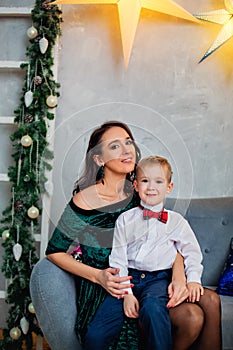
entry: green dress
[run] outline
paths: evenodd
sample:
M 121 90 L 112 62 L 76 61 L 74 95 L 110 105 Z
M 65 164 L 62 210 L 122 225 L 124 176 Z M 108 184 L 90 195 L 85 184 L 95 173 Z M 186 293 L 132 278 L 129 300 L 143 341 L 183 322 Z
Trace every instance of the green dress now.
M 72 199 L 67 206 L 48 244 L 46 254 L 50 254 L 58 252 L 66 252 L 74 241 L 78 241 L 82 251 L 82 262 L 90 266 L 102 269 L 109 268 L 108 259 L 111 249 L 115 222 L 120 214 L 138 205 L 138 198 L 133 196 L 131 199 L 128 198 L 120 202 L 100 208 L 91 210 L 85 210 L 76 206 Z M 86 279 L 77 277 L 77 310 L 78 314 L 77 318 L 76 327 L 77 333 L 81 343 L 83 343 L 84 338 L 88 325 L 93 318 L 97 309 L 105 297 L 107 292 L 99 285 L 93 283 Z M 126 318 L 123 325 L 121 333 L 116 343 L 111 346 L 109 350 L 139 350 L 139 337 L 138 324 L 137 320 Z

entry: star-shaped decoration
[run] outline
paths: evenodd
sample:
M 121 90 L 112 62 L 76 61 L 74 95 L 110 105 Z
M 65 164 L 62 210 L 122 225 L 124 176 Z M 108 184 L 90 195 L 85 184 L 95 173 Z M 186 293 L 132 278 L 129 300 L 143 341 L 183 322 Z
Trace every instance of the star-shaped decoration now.
M 124 59 L 125 66 L 127 67 L 128 65 L 135 36 L 137 27 L 139 21 L 141 9 L 143 8 L 162 13 L 181 18 L 187 20 L 195 22 L 199 22 L 198 20 L 183 8 L 171 0 L 57 0 L 51 3 L 54 4 L 116 4 L 118 8 L 120 26 L 122 42 Z
M 233 36 L 233 0 L 224 0 L 224 2 L 226 9 L 221 9 L 193 15 L 198 19 L 202 20 L 223 25 L 223 26 L 218 35 L 213 43 L 205 53 L 204 55 L 199 62 L 200 63 L 201 62 L 209 56 Z

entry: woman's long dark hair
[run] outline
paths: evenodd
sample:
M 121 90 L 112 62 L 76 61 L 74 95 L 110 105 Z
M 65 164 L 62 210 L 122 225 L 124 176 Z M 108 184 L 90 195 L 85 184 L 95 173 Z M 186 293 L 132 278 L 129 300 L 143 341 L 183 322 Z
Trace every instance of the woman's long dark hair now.
M 135 141 L 131 131 L 127 125 L 119 121 L 109 121 L 102 124 L 99 128 L 95 129 L 90 138 L 88 146 L 86 153 L 85 167 L 83 173 L 80 178 L 76 182 L 74 188 L 73 194 L 77 193 L 86 188 L 97 183 L 100 179 L 100 175 L 99 168 L 100 168 L 95 162 L 93 158 L 95 154 L 101 154 L 101 139 L 104 133 L 109 129 L 113 127 L 119 127 L 125 130 L 133 141 Z M 130 180 L 131 184 L 134 178 L 136 165 L 141 157 L 141 153 L 138 146 L 134 143 L 136 155 L 136 162 L 135 167 L 133 172 L 126 175 L 126 180 L 125 192 L 132 191 L 132 185 L 131 189 L 127 188 Z

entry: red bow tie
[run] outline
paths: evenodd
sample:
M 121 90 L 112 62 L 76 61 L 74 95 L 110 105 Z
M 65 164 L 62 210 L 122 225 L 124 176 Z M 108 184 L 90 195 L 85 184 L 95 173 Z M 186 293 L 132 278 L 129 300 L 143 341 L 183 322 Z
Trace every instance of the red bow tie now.
M 154 212 L 150 210 L 143 207 L 144 206 L 139 205 L 139 208 L 143 210 L 143 217 L 145 220 L 148 219 L 152 218 L 156 218 L 163 223 L 166 223 L 168 219 L 168 212 L 163 209 L 162 210 L 161 212 Z

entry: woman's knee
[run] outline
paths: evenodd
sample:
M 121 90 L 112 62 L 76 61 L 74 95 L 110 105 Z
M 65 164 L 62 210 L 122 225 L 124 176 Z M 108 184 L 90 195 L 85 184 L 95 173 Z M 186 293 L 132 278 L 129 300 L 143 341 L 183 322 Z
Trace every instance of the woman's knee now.
M 221 305 L 221 301 L 219 296 L 215 291 L 205 288 L 204 290 L 204 294 L 205 295 L 201 296 L 200 302 L 198 304 L 202 307 L 204 311 L 208 309 L 209 309 L 210 312 L 212 310 L 213 312 L 220 309 Z
M 203 312 L 199 306 L 189 303 L 187 303 L 185 318 L 186 322 L 186 326 L 190 326 L 190 330 L 191 329 L 194 327 L 198 328 L 196 329 L 201 329 L 203 325 L 204 321 L 204 316 Z
M 195 339 L 200 333 L 204 323 L 204 314 L 202 310 L 198 305 L 190 303 L 184 303 L 172 309 L 170 309 L 170 316 L 173 327 L 180 333 L 183 334 L 181 333 L 189 334 L 190 338 L 191 338 Z
M 30 278 L 30 291 L 32 300 L 40 326 L 45 336 L 53 349 L 78 349 L 79 347 L 78 341 L 74 329 L 77 315 L 76 306 L 76 293 L 75 282 L 73 276 L 67 273 L 46 259 L 43 259 L 35 265 Z

